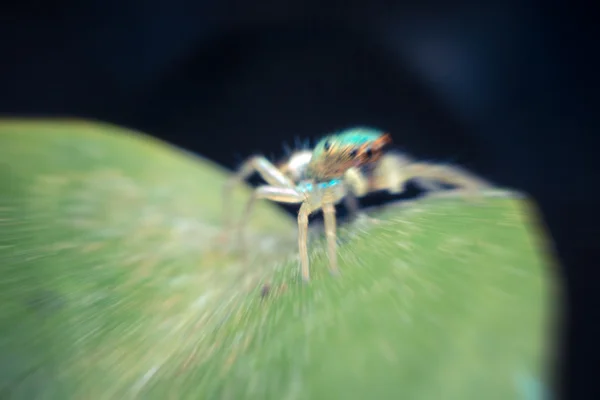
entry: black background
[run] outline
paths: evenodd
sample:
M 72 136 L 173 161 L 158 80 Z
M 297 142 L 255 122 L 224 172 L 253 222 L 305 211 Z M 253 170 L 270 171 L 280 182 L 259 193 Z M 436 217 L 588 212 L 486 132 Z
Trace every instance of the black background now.
M 598 156 L 592 124 L 596 123 L 592 105 L 597 72 L 591 12 L 573 3 L 562 5 L 549 2 L 543 7 L 530 2 L 468 3 L 426 1 L 422 2 L 301 0 L 289 1 L 235 2 L 230 0 L 164 1 L 107 0 L 103 1 L 21 2 L 0 9 L 0 114 L 14 116 L 76 116 L 112 122 L 147 132 L 232 168 L 252 152 L 281 156 L 284 141 L 293 145 L 294 138 L 317 138 L 324 133 L 361 124 L 390 131 L 397 145 L 420 158 L 461 163 L 498 184 L 526 191 L 537 200 L 562 262 L 561 276 L 568 289 L 569 311 L 563 344 L 560 390 L 571 398 L 592 398 L 600 393 L 594 380 L 600 364 L 596 342 L 600 334 L 594 296 L 598 284 L 596 202 L 594 174 Z

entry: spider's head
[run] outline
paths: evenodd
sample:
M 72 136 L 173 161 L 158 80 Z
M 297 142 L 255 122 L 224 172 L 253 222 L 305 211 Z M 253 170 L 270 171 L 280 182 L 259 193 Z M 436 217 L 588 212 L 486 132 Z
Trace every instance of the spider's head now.
M 354 128 L 342 132 L 338 134 L 330 135 L 320 140 L 314 148 L 310 162 L 308 165 L 308 173 L 310 177 L 319 180 L 324 180 L 341 178 L 348 169 L 355 167 L 360 167 L 369 163 L 376 162 L 382 156 L 385 146 L 391 142 L 391 135 L 376 130 L 364 128 Z

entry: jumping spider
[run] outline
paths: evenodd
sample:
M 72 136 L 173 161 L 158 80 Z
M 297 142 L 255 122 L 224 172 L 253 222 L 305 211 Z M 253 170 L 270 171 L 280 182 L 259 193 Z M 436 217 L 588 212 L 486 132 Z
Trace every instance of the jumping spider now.
M 356 214 L 358 210 L 357 198 L 376 191 L 385 190 L 392 193 L 401 193 L 409 180 L 414 180 L 425 189 L 436 190 L 441 188 L 440 182 L 458 186 L 472 192 L 488 186 L 486 182 L 469 174 L 458 168 L 414 161 L 401 153 L 384 152 L 392 140 L 389 134 L 366 128 L 354 128 L 323 137 L 312 150 L 301 150 L 294 153 L 284 161 L 275 165 L 262 156 L 256 155 L 246 160 L 237 172 L 228 181 L 224 189 L 224 212 L 226 219 L 226 228 L 229 224 L 231 192 L 234 186 L 256 172 L 269 184 L 257 187 L 248 202 L 239 226 L 240 233 L 248 219 L 255 201 L 261 198 L 283 203 L 301 204 L 298 214 L 299 235 L 298 240 L 303 281 L 310 280 L 307 244 L 309 214 L 321 209 L 323 213 L 329 260 L 329 268 L 332 273 L 338 273 L 336 246 L 336 224 L 335 205 L 344 199 L 350 212 Z

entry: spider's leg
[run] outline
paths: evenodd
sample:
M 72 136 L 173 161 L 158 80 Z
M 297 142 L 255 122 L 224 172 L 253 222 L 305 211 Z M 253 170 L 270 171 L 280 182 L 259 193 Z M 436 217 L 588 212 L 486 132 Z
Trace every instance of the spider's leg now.
M 240 242 L 245 251 L 244 231 L 243 231 L 246 223 L 249 219 L 253 207 L 257 199 L 266 199 L 278 202 L 292 204 L 297 204 L 303 202 L 305 198 L 303 193 L 298 191 L 294 188 L 283 187 L 264 185 L 255 189 L 247 203 L 243 214 L 238 226 L 238 237 Z
M 418 184 L 425 188 L 434 182 L 439 182 L 456 186 L 470 198 L 475 199 L 481 192 L 484 189 L 493 187 L 493 185 L 485 180 L 457 166 L 443 165 L 428 163 L 414 163 L 405 168 L 407 176 L 416 180 Z
M 344 200 L 344 203 L 348 211 L 350 220 L 354 220 L 361 215 L 358 197 L 361 197 L 365 195 L 369 192 L 369 183 L 368 179 L 359 168 L 351 168 L 344 174 L 344 182 L 347 186 L 349 190 Z
M 299 234 L 298 238 L 302 277 L 305 282 L 310 281 L 308 251 L 307 247 L 308 231 L 308 218 L 311 213 L 319 209 L 323 210 L 325 230 L 327 241 L 330 271 L 334 273 L 338 271 L 336 249 L 337 245 L 336 230 L 335 204 L 347 195 L 347 188 L 340 180 L 338 183 L 330 184 L 325 188 L 317 186 L 313 189 L 302 193 L 304 198 L 298 214 L 298 224 Z
M 327 244 L 328 249 L 329 265 L 330 272 L 334 274 L 338 274 L 337 256 L 336 249 L 337 251 L 336 220 L 335 207 L 333 203 L 329 202 L 325 202 L 322 206 Z
M 345 206 L 348 211 L 348 221 L 351 222 L 366 221 L 370 223 L 377 224 L 381 222 L 380 220 L 374 217 L 370 216 L 366 213 L 360 210 L 360 205 L 357 197 L 352 191 L 348 191 L 347 195 L 344 199 Z
M 356 195 L 350 191 L 349 191 L 348 195 L 344 198 L 344 203 L 348 212 L 348 218 L 349 220 L 353 220 L 357 218 L 360 214 L 360 205 L 358 199 Z
M 386 190 L 392 194 L 400 193 L 404 190 L 406 183 L 410 180 L 415 180 L 418 185 L 425 190 L 435 192 L 443 190 L 443 184 L 448 184 L 456 186 L 464 190 L 471 195 L 477 194 L 481 189 L 493 186 L 484 180 L 465 170 L 456 166 L 438 164 L 423 162 L 416 162 L 406 155 L 399 153 L 391 153 L 385 155 L 378 163 L 375 168 L 370 179 L 369 191 L 382 190 Z
M 358 168 L 350 168 L 345 172 L 344 179 L 345 184 L 351 189 L 352 194 L 356 197 L 361 197 L 369 193 L 370 189 L 370 185 L 369 178 Z
M 341 180 L 334 183 L 328 183 L 325 188 L 321 188 L 317 187 L 315 190 L 307 192 L 307 196 L 305 201 L 302 205 L 298 214 L 299 236 L 299 244 L 303 279 L 309 281 L 309 265 L 307 247 L 307 237 L 308 217 L 310 213 L 318 209 L 322 209 L 324 218 L 324 224 L 328 251 L 329 265 L 329 271 L 335 274 L 338 272 L 337 255 L 337 244 L 335 204 L 347 196 L 348 192 L 348 187 Z
M 294 184 L 266 158 L 262 156 L 253 156 L 244 162 L 235 174 L 229 178 L 224 187 L 223 192 L 223 207 L 224 225 L 227 230 L 231 225 L 231 204 L 232 192 L 235 186 L 256 172 L 270 185 L 277 187 L 293 188 Z
M 369 191 L 385 190 L 393 194 L 398 194 L 403 192 L 406 184 L 411 178 L 409 171 L 407 169 L 412 160 L 406 155 L 399 153 L 390 153 L 383 156 L 377 163 L 371 174 L 369 181 Z
M 308 218 L 311 212 L 311 209 L 309 203 L 305 202 L 301 206 L 298 215 L 298 236 L 299 252 L 301 264 L 301 271 L 303 279 L 306 283 L 310 280 L 309 267 L 308 251 L 307 247 L 308 233 Z
M 344 181 L 349 190 L 344 200 L 345 205 L 349 213 L 349 220 L 355 220 L 364 219 L 370 222 L 376 223 L 380 221 L 370 216 L 360 210 L 358 198 L 364 196 L 372 191 L 370 187 L 371 183 L 368 176 L 358 168 L 351 168 L 344 174 Z

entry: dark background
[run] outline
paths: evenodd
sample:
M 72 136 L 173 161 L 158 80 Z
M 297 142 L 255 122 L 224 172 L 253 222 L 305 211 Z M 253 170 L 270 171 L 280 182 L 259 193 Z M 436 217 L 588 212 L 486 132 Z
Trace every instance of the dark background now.
M 454 2 L 346 1 L 315 0 L 236 2 L 230 0 L 164 1 L 109 0 L 81 2 L 21 2 L 0 8 L 0 114 L 15 116 L 76 116 L 102 120 L 145 131 L 232 168 L 252 152 L 281 155 L 284 141 L 292 145 L 294 138 L 316 138 L 325 133 L 361 124 L 390 131 L 398 145 L 420 158 L 461 163 L 498 184 L 526 191 L 536 199 L 555 242 L 562 268 L 560 275 L 567 287 L 569 313 L 563 333 L 559 390 L 571 398 L 591 398 L 600 393 L 595 382 L 600 359 L 596 342 L 600 334 L 594 293 L 598 284 L 597 245 L 600 239 L 596 216 L 595 171 L 598 150 L 591 125 L 597 123 L 591 107 L 597 72 L 591 12 L 573 3 L 562 5 L 549 2 L 543 8 L 533 3 L 508 1 L 478 5 Z

